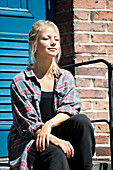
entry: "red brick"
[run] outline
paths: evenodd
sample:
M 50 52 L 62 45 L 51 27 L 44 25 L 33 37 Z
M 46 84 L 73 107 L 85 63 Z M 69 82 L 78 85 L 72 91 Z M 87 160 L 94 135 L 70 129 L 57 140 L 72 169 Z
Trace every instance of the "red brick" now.
M 88 43 L 89 41 L 89 35 L 87 34 L 79 34 L 75 33 L 74 36 L 74 42 L 84 43 Z
M 113 46 L 108 46 L 107 49 L 107 54 L 109 54 L 113 55 Z
M 75 59 L 75 63 L 79 63 L 87 61 L 91 60 L 90 59 L 90 57 L 88 56 L 80 56 L 76 54 L 75 57 L 74 61 Z
M 88 67 L 76 67 L 75 70 L 75 74 L 78 75 L 85 75 L 98 76 L 105 76 L 106 72 L 106 69 L 104 68 Z
M 90 113 L 86 112 L 88 113 L 83 113 L 83 111 L 80 112 L 84 114 L 88 116 L 87 117 L 91 120 L 97 120 L 104 119 L 108 120 L 108 113 L 106 112 L 92 112 Z M 107 128 L 107 132 L 109 132 L 109 127 L 106 123 L 105 126 Z M 96 124 L 92 124 L 95 126 L 96 126 Z M 96 128 L 98 129 L 97 126 Z M 104 132 L 105 134 L 105 131 Z
M 89 101 L 81 101 L 82 105 L 81 110 L 83 111 L 92 109 L 91 108 L 91 102 Z
M 108 147 L 97 147 L 96 150 L 96 156 L 110 156 L 110 148 Z
M 89 87 L 90 85 L 90 79 L 86 78 L 76 78 L 76 86 L 79 87 Z
M 73 26 L 71 22 L 69 21 L 70 22 L 62 23 L 58 23 L 57 21 L 57 25 L 59 29 L 61 34 L 64 33 L 62 34 L 67 34 L 69 32 L 70 33 L 71 32 L 72 34 L 73 30 Z
M 105 12 L 93 12 L 92 14 L 93 16 L 93 20 L 99 20 L 104 21 L 102 20 L 107 21 L 113 21 L 113 12 L 107 12 L 109 11 Z
M 69 21 L 72 20 L 73 15 L 72 12 L 68 11 L 70 12 L 65 12 L 65 11 L 61 13 L 58 13 L 56 16 L 56 22 L 59 23 L 67 22 L 69 19 Z
M 93 156 L 93 160 L 96 161 L 100 161 L 104 162 L 102 161 L 107 162 L 111 162 L 111 159 L 107 157 L 105 159 L 104 157 L 98 158 L 94 158 Z
M 109 125 L 107 124 L 93 124 L 93 128 L 94 127 L 96 133 L 109 133 Z
M 64 55 L 73 54 L 74 50 L 72 45 L 68 45 L 63 47 L 62 48 L 62 55 Z
M 85 11 L 74 11 L 73 19 L 85 20 L 89 20 L 88 19 L 89 12 Z
M 57 24 L 59 29 L 60 33 L 61 34 L 65 32 L 65 28 L 64 24 L 62 25 Z
M 109 9 L 113 10 L 113 1 L 109 0 L 106 2 L 106 6 L 108 10 Z
M 72 1 L 68 0 L 67 0 L 63 2 L 64 6 L 64 8 L 65 10 L 70 9 L 74 8 L 73 7 L 73 5 Z
M 108 136 L 95 136 L 96 142 L 96 144 L 108 144 L 109 140 L 108 142 L 109 138 Z
M 108 80 L 104 79 L 93 79 L 93 83 L 94 87 L 100 87 L 107 88 L 108 86 Z
M 92 34 L 91 36 L 92 42 L 97 43 L 113 43 L 113 35 L 99 34 Z
M 105 24 L 103 23 L 92 23 L 86 22 L 88 23 L 79 22 L 75 22 L 74 25 L 74 30 L 77 31 L 91 31 L 100 32 L 104 32 L 105 30 Z
M 64 57 L 63 56 L 60 60 L 59 64 L 60 66 L 65 65 L 72 64 L 73 62 L 73 57 L 71 56 L 66 57 L 68 56 Z
M 89 90 L 81 89 L 77 89 L 78 94 L 79 92 L 79 97 L 82 98 L 87 98 L 100 99 L 105 99 L 106 97 L 106 91 L 104 90 Z
M 107 56 L 100 56 L 92 58 L 95 60 L 100 59 L 101 59 L 105 60 L 111 63 L 113 63 L 113 57 Z M 105 66 L 107 65 L 102 62 L 97 63 L 94 65 L 98 66 L 96 65 L 101 66 Z
M 84 8 L 93 9 L 97 9 L 95 8 L 99 9 L 98 8 L 100 9 L 105 8 L 105 1 L 101 0 L 74 0 L 74 4 L 73 2 L 74 6 L 74 8 L 82 8 L 86 9 Z
M 73 24 L 71 22 L 67 22 L 64 24 L 65 30 L 65 32 L 63 33 L 69 32 L 73 32 Z
M 55 4 L 56 12 L 60 12 L 64 9 L 63 4 L 64 3 L 59 2 L 61 3 L 57 3 Z
M 61 44 L 64 45 L 68 44 L 73 42 L 73 36 L 69 34 L 70 35 L 63 35 L 61 38 Z
M 105 50 L 105 46 L 103 45 L 104 46 L 100 45 L 75 45 L 75 53 L 94 53 L 99 54 L 99 53 L 103 54 L 101 53 L 105 54 L 106 53 Z
M 110 24 L 107 24 L 107 29 L 109 32 L 113 32 L 113 24 L 112 23 L 108 23 Z
M 109 108 L 109 102 L 107 101 L 94 101 L 93 104 L 93 109 L 96 110 L 108 110 Z

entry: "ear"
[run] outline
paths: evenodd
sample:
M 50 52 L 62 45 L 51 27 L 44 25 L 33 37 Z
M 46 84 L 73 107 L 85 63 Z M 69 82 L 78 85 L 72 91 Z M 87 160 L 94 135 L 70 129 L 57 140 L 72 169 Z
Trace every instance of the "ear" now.
M 33 41 L 30 41 L 29 43 L 32 48 L 33 45 Z
M 34 41 L 30 41 L 29 44 L 32 50 L 35 51 L 36 51 L 36 48 L 34 44 Z

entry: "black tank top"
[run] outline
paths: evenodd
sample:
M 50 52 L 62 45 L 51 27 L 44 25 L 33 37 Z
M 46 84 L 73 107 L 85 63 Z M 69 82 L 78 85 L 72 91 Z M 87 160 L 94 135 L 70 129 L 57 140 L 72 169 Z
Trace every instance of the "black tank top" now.
M 46 92 L 42 91 L 41 94 L 40 108 L 42 121 L 45 123 L 47 121 L 53 117 L 53 92 Z

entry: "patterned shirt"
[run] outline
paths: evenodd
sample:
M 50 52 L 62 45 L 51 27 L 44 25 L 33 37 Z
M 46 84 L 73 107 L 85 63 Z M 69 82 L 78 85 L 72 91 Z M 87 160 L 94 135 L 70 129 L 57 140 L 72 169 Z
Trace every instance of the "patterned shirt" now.
M 41 98 L 41 87 L 36 77 L 36 76 L 31 68 L 27 68 L 26 70 L 16 75 L 13 79 L 11 86 L 12 111 L 13 113 L 13 123 L 10 130 L 7 141 L 8 142 L 8 146 L 9 162 L 11 167 L 16 170 L 18 169 L 21 170 L 33 170 L 33 165 L 35 158 L 35 154 L 36 150 L 34 134 L 38 128 L 40 128 L 45 124 L 42 122 L 40 108 L 39 106 Z M 54 100 L 53 104 L 54 114 L 63 113 L 69 114 L 71 116 L 79 113 L 81 105 L 80 100 L 76 91 L 74 78 L 70 72 L 63 69 L 62 68 L 60 73 L 57 69 L 56 69 L 54 73 L 55 78 L 54 93 Z

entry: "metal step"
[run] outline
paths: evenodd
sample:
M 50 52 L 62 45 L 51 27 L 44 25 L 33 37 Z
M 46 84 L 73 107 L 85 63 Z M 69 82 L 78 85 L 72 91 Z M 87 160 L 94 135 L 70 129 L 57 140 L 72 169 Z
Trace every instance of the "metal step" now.
M 111 167 L 111 162 L 99 161 L 93 161 L 93 169 L 91 170 L 112 170 Z M 8 165 L 8 158 L 0 158 L 0 170 L 9 170 L 10 168 Z
M 0 170 L 9 170 L 10 168 L 8 165 L 8 158 L 0 158 Z
M 111 162 L 99 161 L 93 161 L 93 169 L 91 170 L 112 170 L 111 167 Z

